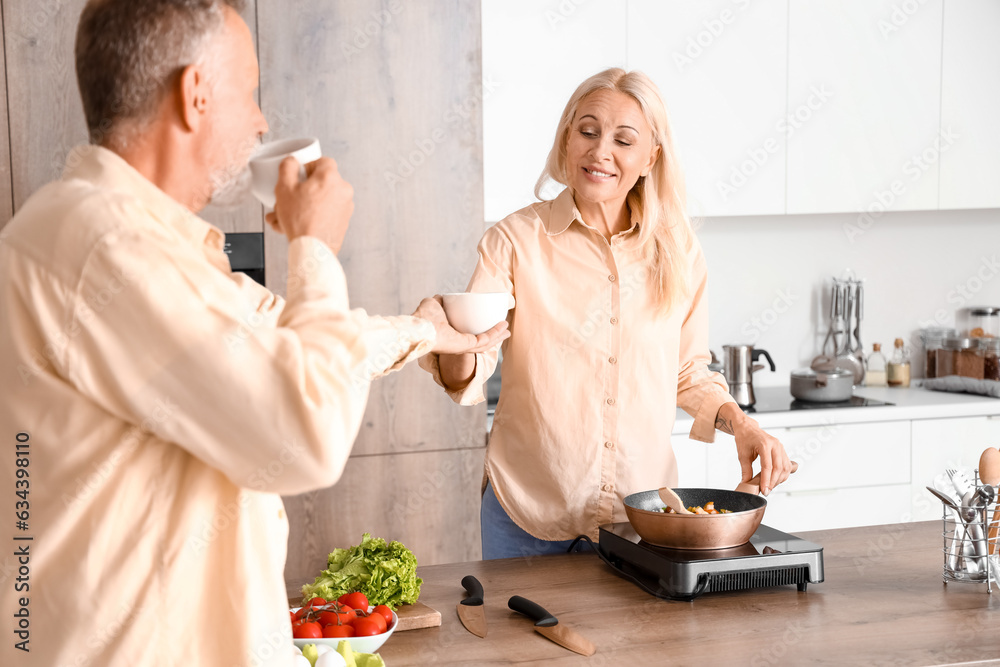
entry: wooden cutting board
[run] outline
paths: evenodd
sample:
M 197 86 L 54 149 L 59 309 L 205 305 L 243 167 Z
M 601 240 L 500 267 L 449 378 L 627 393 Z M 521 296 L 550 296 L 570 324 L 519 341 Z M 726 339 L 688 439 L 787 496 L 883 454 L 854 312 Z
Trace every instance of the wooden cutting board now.
M 440 612 L 419 601 L 411 605 L 403 605 L 395 611 L 398 617 L 398 623 L 395 632 L 440 626 L 442 622 L 442 618 Z

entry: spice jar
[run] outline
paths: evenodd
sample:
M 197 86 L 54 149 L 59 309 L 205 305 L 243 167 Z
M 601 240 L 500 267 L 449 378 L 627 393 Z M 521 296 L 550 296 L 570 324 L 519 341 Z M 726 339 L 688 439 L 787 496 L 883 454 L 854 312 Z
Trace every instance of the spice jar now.
M 951 337 L 957 337 L 957 330 L 950 328 L 931 327 L 920 330 L 920 336 L 925 352 L 925 378 L 932 378 L 938 377 L 936 370 L 937 358 L 939 351 L 943 349 L 943 344 L 945 339 Z
M 1000 381 L 1000 338 L 989 338 L 980 340 L 984 361 L 984 379 L 989 380 Z
M 992 337 L 994 338 L 1000 336 L 1000 308 L 988 306 L 977 306 L 968 309 L 968 314 L 966 318 L 967 324 L 965 335 L 974 338 Z
M 946 338 L 942 350 L 938 353 L 936 370 L 938 378 L 947 375 L 956 375 L 978 379 L 984 379 L 984 359 L 978 339 L 966 337 Z

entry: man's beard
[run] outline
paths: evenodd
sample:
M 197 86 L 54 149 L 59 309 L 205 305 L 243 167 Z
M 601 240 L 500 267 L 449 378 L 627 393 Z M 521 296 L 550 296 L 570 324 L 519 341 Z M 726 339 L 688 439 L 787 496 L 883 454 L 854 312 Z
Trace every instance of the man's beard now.
M 242 144 L 231 161 L 225 166 L 221 167 L 210 175 L 212 189 L 212 193 L 209 204 L 223 208 L 235 208 L 243 205 L 251 192 L 252 178 L 248 161 L 260 143 L 256 136 Z

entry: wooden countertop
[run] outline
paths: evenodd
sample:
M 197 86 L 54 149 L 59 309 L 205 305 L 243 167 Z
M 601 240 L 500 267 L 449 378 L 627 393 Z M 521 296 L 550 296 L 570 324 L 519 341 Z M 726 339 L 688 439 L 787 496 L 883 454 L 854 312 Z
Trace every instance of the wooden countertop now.
M 800 593 L 792 586 L 705 595 L 690 603 L 656 599 L 618 576 L 593 553 L 436 565 L 417 569 L 424 581 L 420 600 L 443 613 L 441 627 L 396 633 L 379 651 L 388 666 L 429 665 L 585 664 L 596 665 L 911 665 L 1000 664 L 1000 588 L 988 595 L 985 584 L 943 584 L 940 521 L 799 533 L 804 538 L 824 546 L 825 581 Z M 507 609 L 507 599 L 517 593 L 534 600 L 598 646 L 590 659 L 571 653 L 534 632 L 530 620 Z M 485 588 L 488 637 L 481 640 L 463 629 L 454 607 L 465 596 L 460 581 L 465 574 L 475 574 Z

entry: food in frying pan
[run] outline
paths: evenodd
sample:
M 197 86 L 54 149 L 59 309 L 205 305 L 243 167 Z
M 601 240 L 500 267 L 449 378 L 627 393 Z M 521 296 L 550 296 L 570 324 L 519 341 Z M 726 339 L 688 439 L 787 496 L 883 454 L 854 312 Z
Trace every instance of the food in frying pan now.
M 731 513 L 731 510 L 721 509 L 716 509 L 714 505 L 714 501 L 710 501 L 701 506 L 690 506 L 687 508 L 691 513 L 698 514 L 718 514 Z M 663 507 L 661 511 L 665 513 L 675 514 L 677 513 L 672 507 Z

